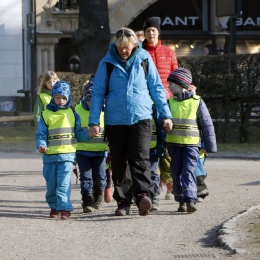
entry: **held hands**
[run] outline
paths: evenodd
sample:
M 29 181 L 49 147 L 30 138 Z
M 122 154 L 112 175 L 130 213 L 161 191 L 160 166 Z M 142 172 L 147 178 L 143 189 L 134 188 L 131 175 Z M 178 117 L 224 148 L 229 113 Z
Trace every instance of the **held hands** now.
M 164 119 L 163 122 L 163 126 L 164 130 L 168 131 L 172 129 L 173 125 L 173 123 L 171 119 Z
M 98 135 L 100 131 L 100 126 L 91 126 L 89 129 L 89 136 L 92 137 L 98 136 Z
M 44 153 L 49 150 L 47 147 L 40 146 L 37 150 L 39 151 L 37 152 Z

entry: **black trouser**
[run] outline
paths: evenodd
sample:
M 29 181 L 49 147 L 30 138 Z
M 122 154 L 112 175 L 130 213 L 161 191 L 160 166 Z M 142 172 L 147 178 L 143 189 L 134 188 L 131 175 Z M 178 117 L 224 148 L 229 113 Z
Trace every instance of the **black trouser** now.
M 112 178 L 114 185 L 114 192 L 113 197 L 117 202 L 124 201 L 131 203 L 133 195 L 136 199 L 137 206 L 139 203 L 140 198 L 139 194 L 146 194 L 149 196 L 153 196 L 154 188 L 151 178 L 151 167 L 149 159 L 151 136 L 151 120 L 142 120 L 133 125 L 106 125 L 105 129 L 110 148 L 112 165 Z M 126 176 L 126 169 L 127 163 L 128 163 L 132 181 L 132 188 L 131 184 Z

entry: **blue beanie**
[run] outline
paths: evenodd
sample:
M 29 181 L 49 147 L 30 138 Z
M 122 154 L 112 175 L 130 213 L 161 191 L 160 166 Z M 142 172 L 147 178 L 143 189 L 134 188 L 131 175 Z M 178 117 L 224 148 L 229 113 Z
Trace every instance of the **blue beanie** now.
M 64 81 L 57 81 L 54 85 L 52 89 L 52 98 L 53 98 L 57 95 L 62 95 L 66 97 L 67 99 L 67 101 L 69 101 L 71 97 L 71 94 L 70 87 L 69 83 L 68 83 Z

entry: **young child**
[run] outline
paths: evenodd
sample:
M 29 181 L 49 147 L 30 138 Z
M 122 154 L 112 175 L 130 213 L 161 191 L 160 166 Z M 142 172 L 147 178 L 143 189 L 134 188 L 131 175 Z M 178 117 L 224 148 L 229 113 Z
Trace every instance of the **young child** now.
M 46 71 L 43 76 L 39 87 L 37 91 L 37 95 L 36 101 L 34 107 L 34 120 L 36 127 L 39 122 L 41 115 L 42 112 L 50 102 L 51 100 L 51 93 L 53 86 L 59 78 L 58 77 L 55 72 L 51 71 Z
M 178 212 L 188 212 L 190 213 L 196 211 L 197 190 L 196 179 L 196 172 L 197 162 L 199 158 L 199 150 L 201 147 L 201 134 L 205 144 L 205 150 L 209 153 L 217 152 L 216 139 L 214 128 L 211 117 L 203 100 L 193 92 L 188 90 L 190 87 L 192 80 L 192 76 L 190 71 L 184 68 L 176 68 L 168 77 L 169 88 L 174 96 L 168 100 L 173 119 L 173 129 L 167 133 L 166 140 L 170 157 L 171 157 L 171 170 L 173 181 L 174 179 L 173 189 L 175 201 L 179 202 Z
M 77 146 L 76 156 L 79 168 L 80 174 L 80 178 L 82 201 L 82 207 L 84 213 L 89 213 L 93 211 L 93 208 L 98 209 L 102 208 L 103 200 L 103 194 L 106 187 L 106 166 L 107 148 L 107 144 L 104 140 L 104 135 L 100 133 L 97 137 L 93 138 L 90 142 L 86 143 L 77 142 L 76 148 Z M 81 121 L 81 125 L 84 129 L 88 127 L 89 111 L 91 98 L 91 94 L 94 81 L 94 75 L 91 75 L 89 82 L 84 86 L 83 95 L 80 104 L 76 104 L 75 110 L 80 117 Z M 100 125 L 103 129 L 104 125 L 104 116 L 102 111 L 100 119 Z
M 43 154 L 43 175 L 46 181 L 46 186 L 47 190 L 45 198 L 51 210 L 50 213 L 50 218 L 58 218 L 60 212 L 60 218 L 63 220 L 69 219 L 73 207 L 70 201 L 71 187 L 71 175 L 74 159 L 75 161 L 75 148 L 76 140 L 83 142 L 89 141 L 91 139 L 89 133 L 81 127 L 80 118 L 70 107 L 72 102 L 71 98 L 70 85 L 64 81 L 57 81 L 54 85 L 52 91 L 52 99 L 43 112 L 38 125 L 35 137 L 36 141 L 36 147 L 39 152 Z

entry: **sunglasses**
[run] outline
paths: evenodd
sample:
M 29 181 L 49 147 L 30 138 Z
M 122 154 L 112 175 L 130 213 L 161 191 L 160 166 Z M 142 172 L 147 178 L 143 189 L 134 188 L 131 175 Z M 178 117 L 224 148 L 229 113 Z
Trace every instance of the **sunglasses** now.
M 129 37 L 133 36 L 132 32 L 125 29 L 121 29 L 117 31 L 115 35 L 116 35 L 117 38 L 119 38 L 123 35 L 127 36 L 125 37 Z

